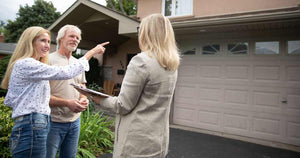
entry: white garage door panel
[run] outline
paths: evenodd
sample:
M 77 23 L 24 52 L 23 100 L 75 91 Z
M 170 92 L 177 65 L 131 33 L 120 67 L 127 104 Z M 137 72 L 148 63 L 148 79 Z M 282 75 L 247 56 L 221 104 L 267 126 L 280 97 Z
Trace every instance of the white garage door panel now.
M 291 81 L 300 82 L 300 67 L 298 66 L 287 66 L 286 70 L 287 74 L 287 81 Z
M 300 117 L 295 117 L 290 120 L 287 120 L 287 136 L 286 143 L 289 144 L 294 144 L 300 146 L 300 121 L 299 123 Z
M 226 72 L 225 77 L 228 79 L 247 80 L 251 79 L 249 78 L 250 66 L 246 65 L 228 65 L 230 66 L 226 66 Z
M 229 89 L 225 89 L 225 103 L 230 104 L 231 104 L 241 107 L 245 107 L 247 108 L 249 104 L 250 96 L 250 91 L 246 89 L 239 89 L 227 88 Z
M 241 135 L 246 136 L 248 135 L 248 133 L 250 126 L 249 122 L 250 118 L 250 117 L 247 113 L 235 110 L 226 110 L 229 112 L 225 112 L 222 117 L 221 122 L 224 128 L 224 132 L 229 133 Z
M 284 106 L 287 110 L 286 109 L 286 114 L 287 114 L 300 117 L 300 92 L 298 93 L 288 93 L 286 99 L 287 97 L 288 103 Z
M 219 119 L 220 113 L 216 111 L 202 110 L 198 110 L 198 112 L 197 117 L 198 115 L 197 121 L 201 124 L 206 125 L 204 124 L 214 126 L 215 129 L 218 125 L 219 127 L 219 123 L 220 117 Z
M 221 66 L 223 65 L 209 65 L 205 66 L 201 66 L 199 69 L 199 74 L 202 76 L 200 77 L 209 78 L 221 78 Z
M 282 123 L 280 117 L 280 116 L 269 114 L 259 113 L 261 114 L 254 114 L 253 119 L 253 130 L 255 134 L 259 137 L 264 139 L 268 139 L 268 138 L 272 140 L 277 139 L 279 136 L 280 138 L 281 131 L 280 127 L 284 127 L 280 124 Z
M 296 145 L 300 145 L 300 56 L 246 56 L 240 57 L 224 56 L 202 57 L 198 55 L 192 56 L 184 56 L 181 64 L 179 70 L 178 80 L 175 92 L 173 120 L 174 124 L 194 127 L 209 130 L 273 141 Z
M 198 99 L 203 100 L 201 101 L 205 101 L 220 102 L 222 99 L 222 90 L 221 88 L 209 87 L 199 87 L 198 92 L 197 90 Z
M 254 80 L 259 81 L 279 81 L 280 79 L 280 66 L 273 65 L 269 65 L 267 66 L 255 66 L 254 69 Z
M 174 110 L 174 116 L 176 116 L 173 120 L 174 122 L 178 122 L 182 124 L 183 125 L 188 126 L 192 125 L 193 127 L 197 127 L 204 128 L 212 130 L 217 130 L 217 128 L 220 128 L 220 119 L 221 115 L 220 110 L 218 107 L 219 104 L 207 103 L 203 102 L 195 104 L 187 104 L 179 102 L 177 102 L 177 106 Z M 181 118 L 184 117 L 184 119 Z
M 265 88 L 258 88 L 253 91 L 253 110 L 256 112 L 271 113 L 276 114 L 280 114 L 281 112 L 281 103 L 280 101 L 282 97 L 281 97 L 282 95 L 280 93 L 280 89 L 272 91 L 264 90 L 263 89 Z
M 177 116 L 176 119 L 192 123 L 196 120 L 196 110 L 192 108 L 182 107 L 178 107 L 174 112 L 176 115 Z

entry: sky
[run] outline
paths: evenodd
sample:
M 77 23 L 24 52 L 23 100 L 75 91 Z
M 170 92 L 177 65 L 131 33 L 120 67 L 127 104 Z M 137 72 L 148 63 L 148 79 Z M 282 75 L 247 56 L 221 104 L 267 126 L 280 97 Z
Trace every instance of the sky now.
M 0 20 L 7 22 L 7 20 L 11 20 L 14 21 L 16 17 L 16 15 L 19 9 L 20 5 L 24 7 L 27 3 L 30 7 L 31 6 L 34 4 L 34 0 L 0 0 L 1 7 L 0 12 Z M 76 0 L 44 0 L 48 2 L 52 1 L 52 2 L 54 6 L 61 14 L 69 8 Z M 107 5 L 106 4 L 105 0 L 91 0 L 93 1 L 100 4 L 105 5 Z

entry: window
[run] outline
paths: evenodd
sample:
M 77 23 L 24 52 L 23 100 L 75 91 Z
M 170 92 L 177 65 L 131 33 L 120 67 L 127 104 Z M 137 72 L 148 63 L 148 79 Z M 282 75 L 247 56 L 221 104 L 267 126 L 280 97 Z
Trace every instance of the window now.
M 288 41 L 288 54 L 300 54 L 300 40 L 296 41 Z
M 227 45 L 227 50 L 228 54 L 233 55 L 247 55 L 248 53 L 248 43 L 244 42 L 246 43 L 240 42 L 242 43 L 231 43 Z
M 210 45 L 204 45 L 202 48 L 202 55 L 213 55 L 220 54 L 220 45 L 218 44 L 214 44 Z
M 273 41 L 275 42 L 256 42 L 255 45 L 255 54 L 263 54 L 267 55 L 274 54 L 279 54 L 279 42 L 277 41 Z
M 191 15 L 193 12 L 193 0 L 162 0 L 163 4 L 162 7 L 163 5 L 162 11 L 165 16 L 174 16 Z
M 179 51 L 180 49 L 181 54 L 185 56 L 186 55 L 196 55 L 197 51 L 197 44 L 194 42 L 189 40 L 185 40 L 183 41 L 179 41 L 181 42 L 177 43 L 178 45 Z
M 181 53 L 184 55 L 195 55 L 196 53 L 196 48 L 191 48 L 193 49 L 186 50 Z

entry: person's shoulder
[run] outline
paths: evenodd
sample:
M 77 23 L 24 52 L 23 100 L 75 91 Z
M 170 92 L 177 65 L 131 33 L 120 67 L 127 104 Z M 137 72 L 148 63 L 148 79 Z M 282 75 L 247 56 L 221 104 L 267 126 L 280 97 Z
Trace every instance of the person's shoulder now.
M 54 62 L 55 64 L 55 62 L 59 56 L 59 54 L 56 50 L 55 52 L 49 53 L 49 56 L 48 61 L 51 66 Z
M 52 58 L 58 56 L 58 52 L 56 50 L 55 52 L 49 53 L 49 58 Z
M 144 54 L 146 53 L 141 52 L 143 53 L 140 53 L 136 55 L 132 58 L 130 62 L 135 65 L 138 66 L 142 66 L 146 64 L 148 59 L 147 60 L 147 55 Z
M 37 62 L 37 60 L 30 57 L 26 58 L 25 58 L 17 60 L 16 64 L 21 64 L 28 63 Z
M 148 56 L 145 52 L 142 52 L 138 54 L 133 57 L 132 60 L 139 63 L 148 63 L 151 59 L 152 61 L 152 58 Z
M 131 60 L 129 65 L 133 67 L 137 70 L 139 70 L 143 72 L 146 72 L 150 70 L 151 69 L 152 61 L 153 59 L 146 54 L 148 53 L 142 52 L 134 56 Z
M 15 67 L 19 67 L 21 68 L 26 67 L 30 67 L 38 65 L 40 62 L 37 60 L 30 57 L 26 58 L 25 58 L 17 60 L 15 64 Z

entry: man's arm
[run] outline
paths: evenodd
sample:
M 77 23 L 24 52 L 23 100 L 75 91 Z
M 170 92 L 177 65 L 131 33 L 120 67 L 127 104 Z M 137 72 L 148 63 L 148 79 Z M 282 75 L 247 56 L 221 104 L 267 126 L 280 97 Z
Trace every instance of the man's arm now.
M 67 106 L 68 107 L 70 103 L 68 99 L 66 99 L 54 96 L 55 95 L 51 95 L 50 98 L 50 102 L 49 103 L 50 107 L 59 106 Z
M 51 106 L 49 107 L 61 106 L 65 106 L 67 107 L 72 111 L 77 113 L 85 110 L 86 109 L 86 105 L 81 105 L 80 101 L 77 99 L 66 99 L 54 96 L 55 95 L 51 95 L 49 105 Z

